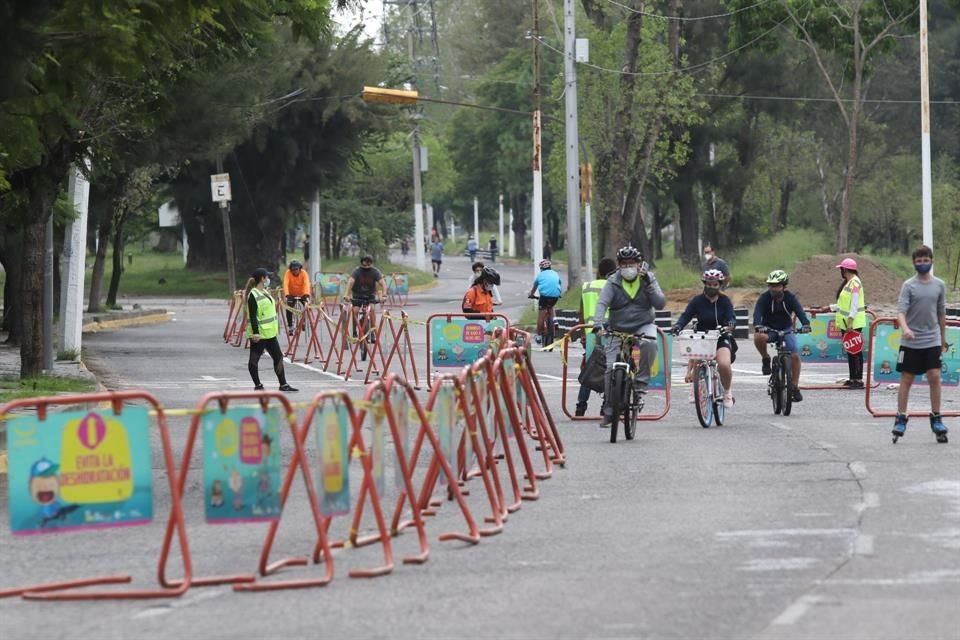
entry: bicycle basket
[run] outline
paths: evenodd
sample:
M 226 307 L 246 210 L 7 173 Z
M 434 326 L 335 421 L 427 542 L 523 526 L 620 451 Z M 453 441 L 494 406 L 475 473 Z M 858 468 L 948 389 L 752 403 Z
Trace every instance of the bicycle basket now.
M 673 357 L 685 360 L 711 360 L 715 358 L 717 343 L 719 336 L 719 331 L 697 332 L 686 330 L 673 339 Z

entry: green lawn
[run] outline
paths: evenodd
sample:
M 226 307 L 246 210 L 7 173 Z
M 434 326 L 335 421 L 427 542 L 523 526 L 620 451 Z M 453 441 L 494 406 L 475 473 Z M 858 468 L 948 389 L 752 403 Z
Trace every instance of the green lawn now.
M 80 379 L 44 376 L 32 378 L 24 379 L 4 377 L 0 379 L 0 404 L 16 399 L 71 393 L 93 392 L 95 386 L 92 382 Z

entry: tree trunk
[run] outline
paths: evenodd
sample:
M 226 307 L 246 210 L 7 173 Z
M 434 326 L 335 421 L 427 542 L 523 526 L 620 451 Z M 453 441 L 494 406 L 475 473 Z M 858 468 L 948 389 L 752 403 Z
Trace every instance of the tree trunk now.
M 774 232 L 782 230 L 786 228 L 788 223 L 788 216 L 789 204 L 792 192 L 796 189 L 796 184 L 790 176 L 784 176 L 780 184 L 780 204 L 775 219 Z
M 112 270 L 109 288 L 105 304 L 109 308 L 116 308 L 119 285 L 123 270 L 123 254 L 125 245 L 123 231 L 126 219 L 126 211 L 120 215 L 115 227 L 113 238 Z
M 851 111 L 851 118 L 848 130 L 848 152 L 846 169 L 844 177 L 839 226 L 837 236 L 837 253 L 847 253 L 849 249 L 849 231 L 852 196 L 856 176 L 858 157 L 858 129 L 859 111 L 855 104 Z M 855 90 L 855 100 L 859 99 Z
M 675 197 L 678 208 L 679 218 L 680 257 L 683 263 L 690 267 L 699 268 L 701 263 L 698 244 L 699 222 L 696 198 L 694 187 L 693 167 L 691 162 L 678 171 L 678 186 Z
M 100 310 L 100 303 L 102 296 L 102 287 L 107 253 L 112 232 L 113 220 L 112 212 L 104 212 L 105 214 L 101 216 L 97 231 L 97 246 L 91 280 L 88 309 L 89 312 L 96 312 Z M 193 246 L 191 242 L 191 254 Z
M 42 314 L 44 259 L 44 247 L 46 220 L 52 213 L 52 206 L 56 193 L 48 184 L 31 185 L 28 204 L 29 220 L 23 229 L 22 275 L 20 281 L 21 321 L 20 327 L 21 331 L 20 350 L 21 363 L 20 374 L 21 378 L 37 376 L 43 372 L 43 331 Z
M 3 316 L 1 329 L 7 332 L 7 344 L 19 345 L 21 333 L 20 321 L 21 317 L 20 308 L 21 274 L 23 241 L 21 229 L 14 225 L 6 225 L 2 252 L 0 252 L 0 260 L 6 273 L 3 295 Z

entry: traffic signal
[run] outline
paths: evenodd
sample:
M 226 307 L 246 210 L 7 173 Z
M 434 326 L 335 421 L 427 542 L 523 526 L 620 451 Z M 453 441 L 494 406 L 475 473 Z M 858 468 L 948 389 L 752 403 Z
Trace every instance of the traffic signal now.
M 415 90 L 402 90 L 377 87 L 363 86 L 362 98 L 365 102 L 408 105 L 413 105 L 417 104 L 418 98 L 418 92 Z
M 580 177 L 580 197 L 581 205 L 592 201 L 592 165 L 588 163 L 580 165 L 579 173 Z

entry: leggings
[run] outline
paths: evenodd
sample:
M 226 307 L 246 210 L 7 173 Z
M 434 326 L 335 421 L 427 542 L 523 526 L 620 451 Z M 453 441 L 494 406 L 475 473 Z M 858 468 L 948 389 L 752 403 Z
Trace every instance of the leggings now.
M 252 379 L 255 385 L 261 385 L 258 368 L 259 361 L 264 351 L 268 351 L 273 361 L 273 368 L 281 385 L 287 384 L 285 376 L 283 360 L 283 353 L 280 347 L 277 337 L 266 339 L 261 338 L 258 342 L 250 341 L 248 368 Z
M 860 353 L 854 354 L 847 353 L 849 377 L 852 380 L 863 381 L 863 352 L 861 351 Z M 856 331 L 862 334 L 862 329 L 853 329 Z

